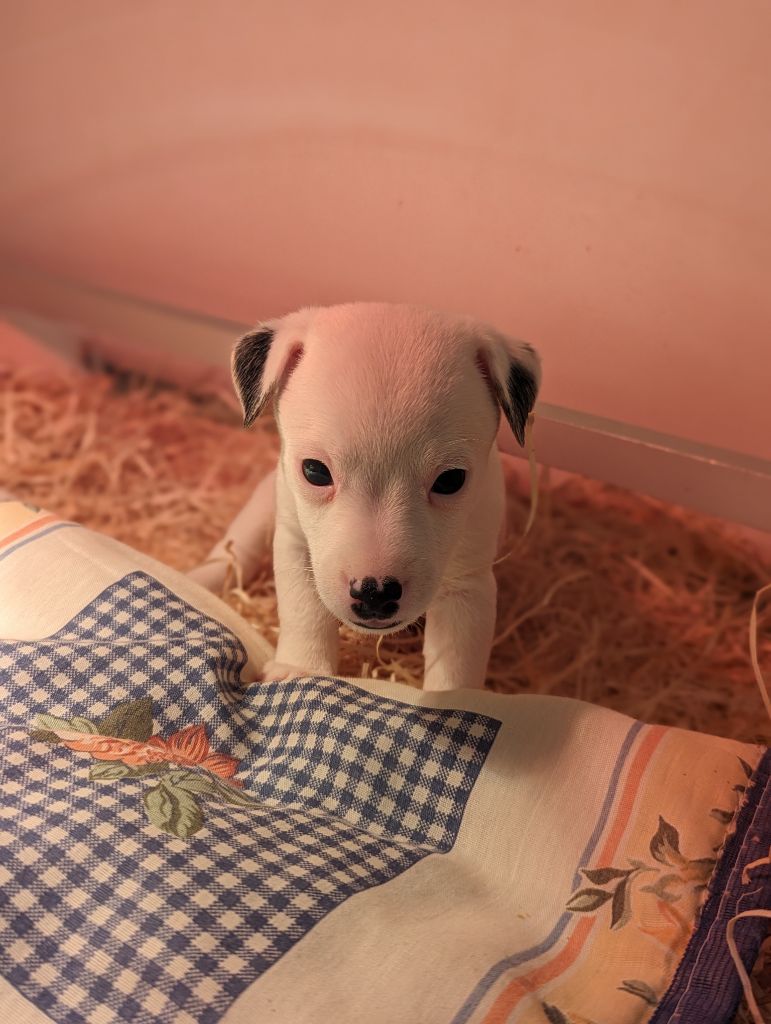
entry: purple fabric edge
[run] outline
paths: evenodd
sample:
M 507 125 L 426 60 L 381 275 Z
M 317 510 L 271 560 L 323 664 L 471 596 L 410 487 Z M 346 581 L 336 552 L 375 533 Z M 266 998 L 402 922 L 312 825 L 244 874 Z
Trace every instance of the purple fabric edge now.
M 727 841 L 710 884 L 707 900 L 702 909 L 695 932 L 692 936 L 670 986 L 647 1024 L 728 1024 L 736 1012 L 743 991 L 726 942 L 726 924 L 741 911 L 771 908 L 771 864 L 754 868 L 747 885 L 742 885 L 742 872 L 747 865 L 766 855 L 771 847 L 771 750 L 767 749 L 748 783 L 747 795 L 735 818 L 735 830 Z M 744 919 L 736 926 L 735 939 L 742 960 L 748 971 L 752 969 L 768 927 L 767 919 Z

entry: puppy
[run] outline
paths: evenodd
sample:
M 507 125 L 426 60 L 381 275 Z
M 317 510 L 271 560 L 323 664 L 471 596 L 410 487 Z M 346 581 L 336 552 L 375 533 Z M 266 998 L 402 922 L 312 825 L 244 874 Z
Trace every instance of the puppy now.
M 263 679 L 271 680 L 337 672 L 340 621 L 366 635 L 395 633 L 425 614 L 425 689 L 436 690 L 483 686 L 493 637 L 496 609 L 496 585 L 492 568 L 504 527 L 504 484 L 496 440 L 501 410 L 521 446 L 540 383 L 540 359 L 532 348 L 473 320 L 404 305 L 357 303 L 324 308 L 307 308 L 259 326 L 236 342 L 231 368 L 247 426 L 272 402 L 282 443 L 278 468 L 263 481 L 206 563 L 190 574 L 214 590 L 224 581 L 225 547 L 229 542 L 249 576 L 272 532 L 280 631 L 275 659 L 265 666 Z

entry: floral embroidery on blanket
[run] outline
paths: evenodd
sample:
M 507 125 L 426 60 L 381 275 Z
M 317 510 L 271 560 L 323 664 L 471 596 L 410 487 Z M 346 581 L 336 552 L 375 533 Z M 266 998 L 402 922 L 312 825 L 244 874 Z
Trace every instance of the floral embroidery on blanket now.
M 225 753 L 211 750 L 205 725 L 201 723 L 188 726 L 165 738 L 153 733 L 152 702 L 148 697 L 121 703 L 97 722 L 81 716 L 66 719 L 39 713 L 32 734 L 32 740 L 61 744 L 75 752 L 90 754 L 97 762 L 91 765 L 89 776 L 92 781 L 115 781 L 126 778 L 144 777 L 160 781 L 143 793 L 143 803 L 150 822 L 161 830 L 181 838 L 187 838 L 196 833 L 204 824 L 204 813 L 199 797 L 210 797 L 241 806 L 257 803 L 241 791 L 244 783 L 233 778 L 239 767 L 239 760 Z

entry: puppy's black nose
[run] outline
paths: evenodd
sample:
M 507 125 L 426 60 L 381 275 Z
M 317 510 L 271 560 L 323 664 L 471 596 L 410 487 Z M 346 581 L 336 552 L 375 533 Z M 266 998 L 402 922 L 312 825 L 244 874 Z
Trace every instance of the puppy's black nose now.
M 360 619 L 389 618 L 395 614 L 398 609 L 398 602 L 402 595 L 402 584 L 393 577 L 385 577 L 380 586 L 376 579 L 372 576 L 363 578 L 360 587 L 356 587 L 357 580 L 350 581 L 350 594 L 356 603 L 352 604 L 352 610 Z

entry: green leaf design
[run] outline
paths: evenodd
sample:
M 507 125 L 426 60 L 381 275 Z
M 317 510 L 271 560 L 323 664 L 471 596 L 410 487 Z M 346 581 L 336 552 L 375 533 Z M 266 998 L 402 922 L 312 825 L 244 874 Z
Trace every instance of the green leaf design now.
M 217 795 L 217 789 L 215 781 L 212 776 L 189 770 L 176 770 L 169 773 L 168 784 L 194 794 L 209 795 Z
M 631 906 L 630 883 L 629 878 L 626 878 L 618 884 L 613 895 L 611 914 L 611 930 L 617 930 L 627 924 L 631 918 Z
M 181 838 L 188 838 L 202 827 L 204 818 L 199 804 L 193 795 L 177 787 L 171 787 L 164 781 L 144 793 L 143 799 L 148 816 L 152 824 L 166 832 Z
M 677 873 L 668 873 L 660 876 L 655 885 L 665 888 L 674 882 L 682 882 L 683 880 L 681 875 Z
M 712 808 L 709 815 L 723 824 L 726 825 L 730 824 L 734 816 L 733 812 L 718 808 Z
M 140 742 L 145 742 L 152 736 L 153 730 L 152 703 L 151 698 L 147 697 L 136 700 L 122 702 L 117 705 L 105 716 L 98 722 L 98 732 L 102 735 L 134 740 Z
M 55 744 L 61 741 L 56 733 L 50 731 L 38 729 L 33 729 L 30 733 L 30 737 L 33 741 L 44 742 L 50 744 Z
M 649 1005 L 656 1006 L 658 1002 L 658 997 L 654 990 L 646 983 L 640 980 L 633 979 L 631 980 L 624 980 L 618 990 L 624 992 L 637 996 L 642 999 Z
M 599 889 L 587 888 L 576 891 L 566 905 L 566 909 L 573 912 L 584 913 L 592 912 L 598 909 L 605 903 L 613 898 L 613 893 Z
M 655 860 L 670 866 L 678 866 L 684 863 L 685 859 L 679 851 L 679 835 L 677 829 L 659 815 L 659 826 L 657 831 L 650 843 L 650 851 Z
M 640 892 L 650 893 L 669 903 L 680 901 L 681 895 L 670 891 L 668 887 L 674 882 L 682 882 L 683 880 L 679 874 L 667 874 L 662 876 L 653 884 L 640 887 Z
M 88 734 L 95 734 L 98 730 L 94 722 L 84 717 L 76 716 L 69 720 L 71 729 Z
M 168 777 L 168 782 L 173 785 L 192 793 L 202 795 L 209 795 L 220 799 L 237 806 L 258 806 L 259 802 L 239 788 L 228 784 L 211 774 L 189 770 L 171 772 Z
M 557 1007 L 546 1003 L 542 1003 L 541 1006 L 549 1024 L 571 1024 L 569 1018 Z
M 604 885 L 611 881 L 621 878 L 625 878 L 633 873 L 633 869 L 621 869 L 610 867 L 595 869 L 581 869 L 582 873 L 592 883 L 598 885 Z
M 113 780 L 127 776 L 131 769 L 120 762 L 109 762 L 101 761 L 92 765 L 89 772 L 89 779 L 93 781 L 109 780 Z
M 83 717 L 77 716 L 71 719 L 63 719 L 50 715 L 41 713 L 37 717 L 35 728 L 37 730 L 54 733 L 61 732 L 80 732 L 88 734 L 93 734 L 97 732 L 97 726 L 91 721 Z
M 165 831 L 172 831 L 170 825 L 173 819 L 175 807 L 167 789 L 162 783 L 143 793 L 143 800 L 150 821 L 159 828 Z
M 258 806 L 260 802 L 246 793 L 241 789 L 227 784 L 215 778 L 215 786 L 220 797 L 227 802 L 237 806 L 245 807 L 249 806 L 253 807 Z
M 649 866 L 644 862 L 637 859 L 628 858 L 628 863 L 631 865 L 635 872 L 642 873 L 654 873 L 659 871 L 660 869 L 654 866 Z

